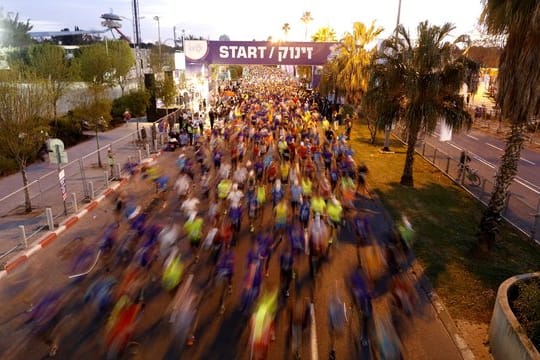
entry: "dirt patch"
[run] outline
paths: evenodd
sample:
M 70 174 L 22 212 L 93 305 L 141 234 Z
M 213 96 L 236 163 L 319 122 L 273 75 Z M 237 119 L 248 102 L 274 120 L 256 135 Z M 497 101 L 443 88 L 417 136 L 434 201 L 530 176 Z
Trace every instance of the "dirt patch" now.
M 461 334 L 477 360 L 494 360 L 489 350 L 488 341 L 489 324 L 485 323 L 475 322 L 467 320 L 454 319 L 455 323 Z

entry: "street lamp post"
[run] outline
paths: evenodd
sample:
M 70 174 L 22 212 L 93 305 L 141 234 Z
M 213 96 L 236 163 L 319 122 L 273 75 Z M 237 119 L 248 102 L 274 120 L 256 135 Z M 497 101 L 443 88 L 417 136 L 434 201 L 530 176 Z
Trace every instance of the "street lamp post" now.
M 160 17 L 158 16 L 154 16 L 153 20 L 157 21 L 158 29 L 158 43 L 159 61 L 159 67 L 161 71 L 161 64 L 162 56 L 161 49 L 161 45 L 160 26 Z

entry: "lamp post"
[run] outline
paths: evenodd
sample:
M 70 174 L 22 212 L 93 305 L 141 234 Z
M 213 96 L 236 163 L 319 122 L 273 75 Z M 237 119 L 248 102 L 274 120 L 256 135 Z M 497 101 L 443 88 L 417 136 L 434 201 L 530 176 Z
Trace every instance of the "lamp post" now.
M 158 43 L 159 61 L 159 67 L 161 71 L 161 58 L 162 60 L 161 53 L 161 45 L 160 28 L 160 17 L 158 16 L 154 16 L 153 18 L 156 22 L 157 20 L 158 30 Z

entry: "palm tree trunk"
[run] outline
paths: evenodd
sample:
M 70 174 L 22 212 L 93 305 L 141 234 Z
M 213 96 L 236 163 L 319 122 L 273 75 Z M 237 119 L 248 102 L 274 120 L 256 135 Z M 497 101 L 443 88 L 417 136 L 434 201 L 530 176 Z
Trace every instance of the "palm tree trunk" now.
M 28 180 L 26 168 L 25 164 L 20 164 L 20 169 L 22 177 L 23 183 L 25 202 L 25 212 L 29 214 L 32 210 L 31 200 L 30 197 L 29 190 L 27 186 L 28 184 Z
M 513 124 L 511 127 L 511 132 L 506 144 L 505 152 L 502 158 L 501 165 L 497 172 L 494 188 L 491 198 L 481 220 L 479 228 L 477 249 L 482 253 L 488 252 L 494 245 L 496 236 L 499 231 L 499 227 L 502 220 L 502 213 L 505 207 L 508 194 L 508 189 L 516 174 L 521 151 L 525 139 L 523 135 L 524 128 L 522 124 Z
M 415 148 L 418 136 L 419 128 L 420 124 L 416 124 L 416 122 L 414 122 L 412 127 L 409 129 L 407 143 L 407 147 L 405 163 L 403 173 L 400 182 L 401 185 L 408 186 L 414 186 L 413 176 L 413 172 L 414 156 Z
M 391 125 L 389 124 L 388 123 L 385 127 L 385 136 L 384 145 L 382 150 L 386 152 L 390 152 L 389 143 L 390 143 Z

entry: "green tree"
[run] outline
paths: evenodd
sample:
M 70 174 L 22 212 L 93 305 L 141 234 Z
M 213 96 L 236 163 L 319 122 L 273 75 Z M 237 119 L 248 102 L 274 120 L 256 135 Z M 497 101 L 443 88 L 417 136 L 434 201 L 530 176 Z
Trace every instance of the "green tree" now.
M 536 0 L 485 0 L 483 12 L 481 18 L 489 33 L 506 35 L 506 42 L 499 61 L 499 66 L 497 103 L 501 110 L 501 115 L 510 121 L 510 134 L 507 139 L 504 153 L 496 176 L 495 183 L 491 197 L 480 223 L 478 237 L 479 250 L 487 251 L 493 246 L 502 218 L 501 214 L 505 206 L 509 187 L 517 173 L 518 162 L 524 141 L 524 128 L 530 118 L 540 114 L 540 66 L 537 58 L 540 53 L 540 2 Z
M 161 57 L 160 59 L 159 49 L 156 45 L 150 48 L 149 61 L 149 65 L 155 75 L 166 70 L 170 70 L 174 69 L 174 49 L 164 44 L 161 44 Z
M 84 98 L 81 107 L 79 116 L 83 116 L 90 125 L 91 129 L 95 130 L 97 150 L 100 149 L 98 134 L 99 131 L 108 127 L 110 120 L 111 102 L 105 99 L 105 91 L 114 84 L 112 75 L 114 71 L 104 43 L 97 43 L 82 48 L 81 53 L 78 59 L 78 64 L 80 68 L 81 79 L 87 84 L 88 96 Z M 102 167 L 100 152 L 98 150 L 98 166 Z
M 47 91 L 49 103 L 52 115 L 56 126 L 57 122 L 57 107 L 59 99 L 69 91 L 72 81 L 76 75 L 76 69 L 67 58 L 63 49 L 59 46 L 48 44 L 40 44 L 30 47 L 28 54 L 28 70 L 32 76 L 36 76 L 42 79 Z
M 19 15 L 17 12 L 14 17 L 8 13 L 8 15 L 4 16 L 0 8 L 0 28 L 3 33 L 0 37 L 0 46 L 7 47 L 20 47 L 28 45 L 33 42 L 31 38 L 28 33 L 32 30 L 33 27 L 28 20 L 24 22 L 19 21 Z
M 317 42 L 333 42 L 337 41 L 337 39 L 335 31 L 332 27 L 326 26 L 319 28 L 312 36 L 312 41 Z
M 469 128 L 473 120 L 464 108 L 464 101 L 459 92 L 466 77 L 467 69 L 462 59 L 455 57 L 456 44 L 445 41 L 453 28 L 448 22 L 442 26 L 429 25 L 426 20 L 417 26 L 417 40 L 413 41 L 403 26 L 398 26 L 396 36 L 383 41 L 378 56 L 374 63 L 375 70 L 370 80 L 372 93 L 367 97 L 372 101 L 381 103 L 372 105 L 378 108 L 378 116 L 388 120 L 400 118 L 407 132 L 407 148 L 404 168 L 400 183 L 407 186 L 413 186 L 413 173 L 414 153 L 419 133 L 422 129 L 429 134 L 434 131 L 439 119 L 443 119 L 453 130 L 465 126 Z
M 41 117 L 47 106 L 44 86 L 38 82 L 26 82 L 22 83 L 13 79 L 1 79 L 0 84 L 0 129 L 0 153 L 6 157 L 15 160 L 22 177 L 25 199 L 25 212 L 31 212 L 32 208 L 30 196 L 28 189 L 27 165 L 34 158 L 46 139 L 49 128 L 47 120 Z
M 108 53 L 112 69 L 112 81 L 119 86 L 120 86 L 122 95 L 124 95 L 125 87 L 127 84 L 127 76 L 135 64 L 135 56 L 133 51 L 129 45 L 129 43 L 123 40 L 108 41 Z
M 362 22 L 353 22 L 353 31 L 345 33 L 344 37 L 340 42 L 338 55 L 333 61 L 337 61 L 337 66 L 339 70 L 337 80 L 340 89 L 349 103 L 359 105 L 363 94 L 366 90 L 370 74 L 369 70 L 372 59 L 376 52 L 376 48 L 368 49 L 368 47 L 377 37 L 381 33 L 383 29 L 375 26 L 374 21 L 368 29 Z
M 113 86 L 113 67 L 106 47 L 104 43 L 98 43 L 82 47 L 80 55 L 77 59 L 81 78 L 93 92 L 101 93 L 108 87 Z
M 156 82 L 155 93 L 156 98 L 160 98 L 164 105 L 168 114 L 168 108 L 175 104 L 176 97 L 177 93 L 177 89 L 174 83 L 173 77 L 171 72 L 166 72 L 164 78 Z
M 281 29 L 282 29 L 282 32 L 283 30 L 285 40 L 289 39 L 288 38 L 288 35 L 290 31 L 291 27 L 290 29 L 290 24 L 288 23 L 284 23 Z
M 302 15 L 300 19 L 300 20 L 305 26 L 305 39 L 303 40 L 307 41 L 308 35 L 307 37 L 308 29 L 308 25 L 314 20 L 311 14 L 311 12 L 307 11 L 305 11 Z
M 319 85 L 319 91 L 325 98 L 331 95 L 335 96 L 333 97 L 334 103 L 337 103 L 339 88 L 337 85 L 337 79 L 339 74 L 339 70 L 337 61 L 329 61 L 323 66 L 321 74 L 321 79 Z

